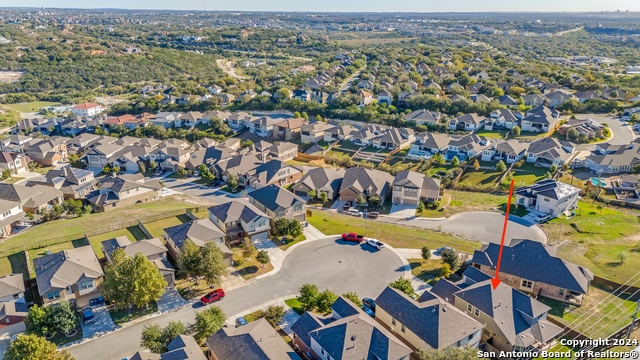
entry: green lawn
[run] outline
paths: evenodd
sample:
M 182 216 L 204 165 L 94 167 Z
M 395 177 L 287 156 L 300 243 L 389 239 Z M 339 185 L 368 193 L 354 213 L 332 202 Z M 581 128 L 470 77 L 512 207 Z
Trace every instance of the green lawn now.
M 440 205 L 445 210 L 436 209 L 430 210 L 426 210 L 422 213 L 422 217 L 436 218 L 447 217 L 460 212 L 473 211 L 487 211 L 497 209 L 506 205 L 507 199 L 506 195 L 490 193 L 484 193 L 454 190 L 446 190 Z
M 523 131 L 522 133 L 521 131 L 521 135 L 517 136 L 516 139 L 525 140 L 532 140 L 539 139 L 545 137 L 546 133 L 530 132 Z
M 33 171 L 37 173 L 42 175 L 46 175 L 50 170 L 54 168 L 55 167 L 51 166 L 49 167 L 36 167 Z
M 304 310 L 302 310 L 301 306 L 297 298 L 293 298 L 285 300 L 285 304 L 291 308 L 293 310 L 300 315 L 304 314 Z
M 516 187 L 530 185 L 536 182 L 547 178 L 546 174 L 549 170 L 546 168 L 536 167 L 532 164 L 525 163 L 519 168 L 513 168 L 513 176 L 514 182 Z
M 112 319 L 117 326 L 119 326 L 125 323 L 139 318 L 148 315 L 158 312 L 158 307 L 156 302 L 154 301 L 146 308 L 139 309 L 137 308 L 133 308 L 129 315 L 127 309 L 115 309 L 109 311 Z
M 354 144 L 349 141 L 342 141 L 340 144 L 333 148 L 331 149 L 337 149 L 335 150 L 341 149 L 357 151 L 361 146 L 354 145 Z
M 258 262 L 255 255 L 251 257 L 249 261 L 244 258 L 242 254 L 242 248 L 236 247 L 232 248 L 234 254 L 233 258 L 236 263 L 240 262 L 240 265 L 234 267 L 238 273 L 243 279 L 248 280 L 257 276 L 267 273 L 273 269 L 273 266 L 270 262 L 264 265 Z
M 276 244 L 279 248 L 285 251 L 290 247 L 295 244 L 300 242 L 306 240 L 306 236 L 302 235 L 297 238 L 298 239 L 292 240 L 291 238 L 287 237 L 276 238 L 272 238 L 272 242 Z
M 42 108 L 50 106 L 56 106 L 61 104 L 53 102 L 37 101 L 33 102 L 22 103 L 8 104 L 3 104 L 2 107 L 19 112 L 39 112 Z
M 504 139 L 509 131 L 508 130 L 494 131 L 484 130 L 480 130 L 475 132 L 478 136 L 481 136 L 490 139 Z
M 471 253 L 480 247 L 479 243 L 466 240 L 451 234 L 431 230 L 406 227 L 369 220 L 367 226 L 367 236 L 376 238 L 396 248 L 420 248 L 427 246 L 433 249 L 444 246 L 451 246 L 462 252 Z M 356 232 L 360 234 L 365 234 L 365 219 L 351 217 L 344 215 L 326 212 L 327 211 L 313 211 L 311 216 L 307 216 L 307 221 L 312 225 L 325 234 L 340 234 L 346 232 Z
M 180 215 L 147 223 L 144 223 L 144 225 L 151 234 L 154 237 L 162 239 L 164 233 L 164 229 L 170 227 L 181 224 L 187 222 L 191 220 L 185 213 Z
M 430 259 L 426 261 L 422 259 L 408 259 L 411 269 L 411 273 L 415 276 L 426 282 L 431 283 L 435 283 L 440 277 L 442 265 L 442 260 Z
M 629 296 L 617 296 L 613 294 L 608 290 L 595 286 L 591 286 L 584 300 L 582 306 L 578 307 L 565 304 L 558 301 L 542 297 L 538 299 L 552 308 L 549 312 L 549 316 L 565 324 L 570 324 L 571 328 L 583 333 L 588 337 L 593 338 L 604 338 L 613 333 L 624 325 L 629 323 L 631 314 L 632 315 L 637 303 L 626 299 Z M 593 327 L 594 321 L 598 321 L 598 325 Z

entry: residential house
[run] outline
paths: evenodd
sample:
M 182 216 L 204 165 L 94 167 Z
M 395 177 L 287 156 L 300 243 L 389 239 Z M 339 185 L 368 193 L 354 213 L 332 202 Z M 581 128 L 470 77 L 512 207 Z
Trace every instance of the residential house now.
M 583 91 L 578 91 L 572 95 L 576 98 L 582 103 L 583 103 L 589 100 L 602 100 L 603 96 L 602 91 L 598 90 L 587 90 Z
M 477 348 L 480 342 L 483 325 L 469 315 L 453 306 L 446 300 L 429 291 L 425 291 L 417 301 L 398 290 L 387 286 L 375 300 L 376 308 L 375 316 L 377 320 L 382 323 L 395 334 L 416 349 L 427 350 L 438 350 L 450 347 L 464 347 Z
M 465 88 L 463 86 L 456 82 L 449 84 L 446 87 L 446 93 L 451 94 L 451 93 L 464 92 L 465 90 Z
M 509 244 L 504 246 L 502 250 L 502 260 L 500 270 L 500 277 L 501 281 L 523 292 L 536 296 L 541 296 L 576 305 L 581 305 L 585 295 L 588 291 L 594 276 L 592 272 L 583 267 L 557 257 L 557 248 L 536 241 L 523 239 L 513 239 Z M 490 276 L 494 276 L 500 249 L 500 244 L 486 244 L 479 250 L 475 251 L 471 260 L 471 266 Z
M 32 259 L 39 293 L 44 305 L 53 304 L 65 299 L 81 307 L 87 306 L 90 300 L 101 297 L 101 286 L 104 274 L 99 262 L 91 246 L 82 246 Z
M 231 244 L 241 242 L 245 237 L 249 238 L 253 241 L 260 240 L 265 240 L 269 238 L 270 226 L 270 220 L 268 216 L 246 200 L 242 199 L 236 199 L 229 202 L 220 204 L 209 208 L 209 218 L 218 228 L 222 230 L 226 238 L 226 243 Z
M 501 96 L 496 99 L 501 105 L 513 107 L 514 106 L 518 106 L 519 104 L 517 101 L 510 96 L 505 94 L 506 95 Z
M 486 119 L 484 129 L 489 130 L 512 129 L 513 127 L 518 125 L 520 121 L 523 117 L 521 113 L 505 109 L 499 109 L 490 113 L 490 117 Z
M 413 97 L 417 95 L 417 93 L 413 91 L 400 91 L 398 95 L 398 104 L 401 105 L 406 105 L 409 100 Z
M 179 335 L 167 345 L 167 352 L 160 354 L 156 354 L 145 350 L 137 352 L 128 359 L 130 360 L 207 360 L 207 358 L 204 354 L 197 341 L 192 336 L 186 335 Z
M 29 144 L 34 138 L 30 136 L 20 135 L 10 135 L 0 141 L 0 151 L 7 152 L 24 153 Z
M 220 104 L 222 107 L 226 107 L 227 106 L 235 101 L 235 96 L 231 94 L 228 94 L 224 93 L 222 94 L 218 94 L 218 96 L 220 100 Z
M 440 180 L 431 178 L 420 173 L 408 170 L 401 172 L 397 173 L 394 179 L 393 184 L 392 200 L 394 204 L 409 205 L 418 205 L 419 202 L 423 201 L 432 202 L 440 200 Z
M 525 142 L 501 140 L 492 143 L 482 151 L 481 160 L 489 162 L 498 161 L 503 161 L 508 164 L 510 164 L 518 161 L 525 157 L 529 144 Z
M 450 161 L 456 156 L 460 162 L 474 157 L 481 152 L 488 145 L 486 139 L 474 133 L 467 135 L 450 140 L 445 155 L 445 160 Z
M 95 134 L 88 133 L 84 133 L 74 137 L 67 142 L 67 149 L 70 154 L 80 154 L 84 152 L 93 145 L 100 140 L 100 136 Z
M 575 149 L 575 145 L 566 141 L 560 141 L 552 137 L 547 137 L 535 141 L 530 144 L 527 153 L 527 162 L 543 167 L 550 167 L 553 165 L 560 167 L 569 161 L 573 157 Z
M 449 121 L 448 126 L 450 130 L 467 131 L 473 131 L 477 129 L 482 127 L 485 123 L 485 118 L 480 116 L 475 113 L 469 113 L 464 115 L 457 117 Z
M 209 170 L 218 178 L 221 178 L 226 181 L 229 175 L 237 175 L 240 186 L 248 186 L 246 175 L 251 173 L 259 166 L 263 164 L 263 160 L 254 154 L 248 154 L 244 155 L 240 155 L 227 158 L 216 162 Z
M 568 135 L 571 129 L 575 130 L 575 133 L 578 139 L 591 140 L 597 138 L 602 138 L 604 135 L 604 126 L 597 121 L 590 118 L 586 119 L 570 119 L 565 123 L 558 127 L 557 132 L 558 133 L 567 137 L 567 140 L 569 140 Z
M 88 168 L 96 170 L 100 170 L 108 165 L 108 160 L 115 154 L 123 149 L 123 146 L 114 144 L 105 144 L 96 146 L 95 146 L 85 153 L 84 158 Z
M 79 116 L 93 117 L 103 112 L 106 109 L 101 105 L 98 104 L 87 102 L 79 104 L 72 106 L 71 111 L 74 115 Z
M 235 130 L 238 130 L 249 125 L 254 118 L 248 113 L 239 111 L 233 113 L 229 116 L 228 116 L 226 120 L 229 127 Z
M 157 199 L 161 196 L 162 187 L 157 180 L 146 181 L 140 173 L 129 175 L 122 175 L 115 177 L 111 176 L 107 176 L 99 180 L 96 186 L 98 189 L 86 195 L 86 199 L 96 212 L 105 212 L 139 203 L 145 202 Z
M 352 126 L 350 125 L 338 125 L 324 131 L 324 141 L 329 142 L 337 141 L 341 140 L 350 139 L 352 134 L 358 131 Z
M 189 111 L 181 116 L 180 118 L 181 122 L 181 127 L 192 128 L 199 124 L 201 124 L 203 115 L 201 112 L 193 111 Z
M 439 282 L 447 282 L 448 287 L 454 291 L 452 304 L 458 309 L 466 313 L 484 325 L 481 342 L 485 343 L 485 351 L 535 351 L 548 350 L 554 343 L 554 338 L 562 332 L 563 328 L 551 323 L 547 318 L 550 308 L 541 302 L 510 286 L 504 280 L 494 290 L 488 276 L 470 267 L 465 270 L 463 283 L 458 286 L 443 279 Z
M 389 92 L 385 90 L 385 91 L 380 92 L 377 96 L 378 103 L 383 104 L 391 105 L 393 102 L 393 95 Z
M 294 143 L 286 142 L 282 142 L 277 144 L 272 145 L 268 150 L 269 151 L 269 155 L 272 159 L 276 159 L 282 161 L 286 161 L 293 160 L 298 154 L 298 145 Z
M 360 130 L 352 132 L 350 138 L 349 137 L 350 142 L 357 146 L 369 146 L 373 144 L 373 140 L 379 137 L 389 129 L 385 126 L 374 125 L 370 125 Z
M 150 121 L 153 125 L 159 126 L 165 128 L 171 128 L 173 127 L 180 128 L 182 125 L 181 117 L 183 114 L 176 112 L 160 112 L 155 115 L 155 118 L 151 118 Z
M 187 239 L 191 240 L 195 245 L 201 248 L 210 242 L 215 243 L 220 249 L 224 255 L 225 264 L 230 267 L 233 257 L 233 253 L 226 244 L 226 234 L 209 219 L 198 219 L 164 229 L 164 236 L 169 254 L 176 262 L 179 257 L 181 250 Z
M 281 218 L 294 219 L 302 223 L 306 223 L 306 211 L 305 207 L 306 201 L 300 197 L 285 189 L 279 186 L 272 184 L 253 191 L 248 194 L 250 203 L 269 216 L 272 222 L 271 226 L 274 227 L 275 220 Z
M 353 167 L 346 170 L 340 188 L 339 193 L 341 201 L 355 201 L 359 194 L 363 194 L 367 199 L 372 196 L 378 196 L 383 202 L 391 192 L 391 187 L 394 180 L 393 176 L 388 173 L 383 171 L 358 167 Z
M 8 170 L 12 175 L 18 175 L 27 172 L 29 169 L 28 165 L 32 161 L 28 156 L 18 153 L 13 153 L 1 151 L 0 154 L 0 171 Z
M 431 157 L 437 153 L 443 153 L 447 151 L 449 144 L 453 139 L 453 138 L 447 135 L 439 133 L 424 132 L 416 135 L 416 140 L 410 147 L 408 154 L 409 157 L 416 159 L 426 159 Z
M 300 360 L 300 358 L 296 353 L 283 339 L 280 335 L 269 323 L 266 319 L 261 318 L 246 325 L 235 327 L 224 326 L 206 340 L 208 355 L 210 359 L 223 360 L 252 360 L 256 359 L 267 360 Z
M 536 107 L 544 105 L 545 101 L 545 97 L 542 96 L 538 94 L 527 94 L 523 96 L 522 95 L 523 103 L 526 106 Z
M 297 89 L 293 91 L 292 95 L 292 99 L 294 100 L 298 100 L 303 102 L 307 102 L 311 100 L 311 92 L 303 89 Z
M 373 89 L 374 83 L 370 80 L 362 80 L 357 83 L 358 88 L 363 89 Z
M 94 173 L 91 171 L 75 168 L 69 165 L 56 169 L 52 169 L 45 175 L 46 181 L 44 185 L 53 187 L 61 191 L 65 199 L 69 198 L 76 199 L 82 199 L 89 193 L 94 190 L 95 184 Z
M 415 139 L 413 130 L 409 128 L 403 128 L 399 129 L 394 127 L 381 132 L 379 136 L 371 140 L 371 145 L 375 148 L 388 149 L 393 150 L 397 149 L 401 149 L 410 145 Z
M 325 132 L 329 130 L 334 128 L 336 126 L 323 122 L 315 122 L 303 125 L 300 127 L 301 132 L 301 143 L 316 143 L 323 140 L 325 135 Z
M 373 95 L 371 92 L 361 89 L 357 91 L 355 95 L 360 99 L 358 107 L 362 108 L 370 104 L 374 101 Z
M 528 186 L 521 187 L 515 190 L 516 199 L 516 204 L 538 212 L 548 214 L 553 217 L 557 217 L 563 214 L 567 214 L 572 210 L 577 208 L 580 193 L 580 189 L 562 182 L 549 179 L 545 179 Z
M 492 99 L 483 94 L 474 94 L 476 95 L 471 95 L 470 98 L 474 103 L 483 103 L 488 104 L 492 102 Z
M 256 189 L 265 186 L 273 184 L 284 186 L 293 183 L 302 177 L 302 171 L 297 168 L 277 159 L 273 159 L 260 165 L 253 170 L 242 175 L 245 180 L 244 183 L 251 187 Z
M 543 106 L 539 106 L 527 112 L 525 116 L 522 120 L 522 125 L 521 127 L 522 131 L 539 132 L 547 133 L 551 130 L 555 128 L 560 121 L 558 112 L 552 109 Z
M 310 170 L 295 184 L 290 188 L 297 196 L 308 196 L 309 191 L 312 190 L 316 191 L 316 197 L 320 198 L 320 193 L 326 193 L 328 201 L 332 201 L 338 196 L 339 192 L 345 172 L 342 168 L 335 169 L 317 167 Z
M 167 249 L 162 240 L 157 238 L 147 239 L 143 239 L 133 242 L 126 236 L 122 236 L 106 240 L 101 242 L 101 248 L 109 264 L 113 261 L 113 253 L 118 249 L 122 249 L 127 256 L 134 257 L 139 253 L 148 258 L 157 268 L 169 285 L 173 285 L 175 281 L 175 270 L 167 258 Z
M 560 105 L 566 101 L 577 99 L 574 95 L 562 90 L 559 90 L 545 95 L 546 98 L 548 103 L 548 107 L 550 108 L 554 108 Z
M 417 125 L 429 125 L 433 126 L 439 123 L 441 118 L 441 113 L 433 111 L 422 109 L 421 110 L 417 110 L 410 113 L 404 116 L 404 121 L 413 121 Z
M 26 148 L 25 153 L 27 156 L 37 163 L 43 166 L 53 166 L 59 163 L 67 160 L 68 154 L 66 144 L 67 138 L 57 137 L 51 137 L 47 139 L 35 139 L 29 142 L 28 148 Z
M 180 168 L 184 168 L 186 163 L 190 158 L 191 154 L 191 150 L 188 148 L 189 144 L 180 142 L 176 143 L 170 142 L 171 138 L 148 154 L 149 161 L 155 161 L 163 170 L 174 172 Z
M 397 360 L 409 360 L 412 350 L 389 331 L 348 300 L 341 296 L 331 306 L 332 312 L 330 316 L 324 317 L 306 311 L 291 327 L 293 334 L 293 343 L 299 349 L 310 359 L 335 360 L 364 359 Z
M 273 135 L 274 139 L 279 140 L 289 141 L 299 139 L 301 135 L 301 128 L 307 121 L 303 118 L 289 118 L 273 124 Z
M 19 201 L 14 201 L 4 200 L 0 199 L 0 239 L 10 235 L 12 230 L 15 226 L 23 221 L 25 213 L 22 209 L 22 205 Z
M 23 274 L 11 274 L 0 277 L 0 328 L 21 322 L 28 316 L 28 306 L 25 300 L 24 294 L 25 288 Z
M 271 137 L 273 134 L 275 124 L 280 122 L 282 120 L 278 119 L 269 117 L 261 117 L 257 119 L 252 121 L 251 120 L 251 125 L 249 128 L 251 133 L 255 134 L 261 137 Z
M 0 199 L 12 202 L 17 202 L 22 206 L 19 208 L 25 212 L 39 215 L 42 211 L 51 209 L 54 205 L 61 205 L 63 202 L 63 196 L 62 192 L 54 188 L 48 186 L 37 184 L 28 187 L 23 185 L 0 183 Z
M 637 142 L 635 141 L 628 145 L 611 145 L 607 143 L 597 144 L 594 152 L 582 161 L 585 168 L 597 174 L 611 174 L 632 172 L 634 166 L 640 162 L 640 147 L 636 146 Z

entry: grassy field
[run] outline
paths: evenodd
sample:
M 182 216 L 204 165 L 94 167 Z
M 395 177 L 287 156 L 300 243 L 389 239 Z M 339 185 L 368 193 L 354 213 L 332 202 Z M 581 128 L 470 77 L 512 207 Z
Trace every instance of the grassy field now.
M 480 136 L 490 139 L 504 139 L 509 131 L 508 130 L 496 131 L 483 130 L 479 130 L 474 133 Z
M 426 282 L 431 283 L 435 283 L 440 276 L 441 272 L 442 264 L 441 260 L 434 259 L 430 259 L 426 261 L 422 259 L 408 259 L 411 269 L 411 273 L 415 276 Z
M 293 310 L 300 315 L 304 314 L 304 310 L 302 310 L 301 306 L 297 298 L 293 298 L 285 300 L 285 304 L 291 308 Z
M 523 164 L 520 168 L 512 170 L 515 188 L 523 186 L 530 185 L 538 181 L 545 179 L 548 171 L 546 168 L 536 167 L 531 164 Z
M 374 38 L 358 39 L 338 40 L 338 43 L 342 45 L 352 46 L 373 45 L 388 44 L 397 43 L 405 41 L 412 41 L 418 38 L 402 37 L 399 38 Z
M 2 107 L 19 112 L 26 112 L 24 113 L 32 112 L 36 112 L 40 110 L 45 107 L 52 106 L 56 106 L 60 103 L 39 101 L 34 102 L 23 103 L 7 104 L 3 104 Z
M 3 180 L 4 183 L 9 184 L 14 184 L 24 179 L 23 177 L 13 176 L 7 179 Z
M 567 260 L 586 267 L 598 275 L 621 283 L 627 280 L 640 269 L 640 221 L 637 213 L 623 211 L 587 201 L 581 201 L 574 217 L 569 219 L 561 218 L 554 219 L 543 225 L 544 230 L 549 234 L 551 243 L 559 244 L 558 255 Z M 629 256 L 625 262 L 621 264 L 616 255 L 622 251 L 628 252 Z
M 234 268 L 243 279 L 248 280 L 257 276 L 267 273 L 273 269 L 273 266 L 270 262 L 264 265 L 258 262 L 255 255 L 251 257 L 248 262 L 242 255 L 242 249 L 237 247 L 231 249 L 235 253 L 233 258 L 236 263 L 240 262 L 242 264 Z
M 465 172 L 460 179 L 459 184 L 472 186 L 476 188 L 480 188 L 489 189 L 496 188 L 496 184 L 501 175 L 502 174 L 495 171 L 496 170 L 480 169 L 477 171 L 470 167 Z
M 122 325 L 122 324 L 139 318 L 148 315 L 152 314 L 158 311 L 158 307 L 156 302 L 154 300 L 147 308 L 135 309 L 131 310 L 130 315 L 126 309 L 122 309 L 110 310 L 110 315 L 115 324 L 118 326 Z
M 176 216 L 151 222 L 147 223 L 143 223 L 146 229 L 150 232 L 153 237 L 162 239 L 164 233 L 164 229 L 173 226 L 182 224 L 191 220 L 185 213 L 180 215 Z
M 444 200 L 446 196 L 450 196 L 450 200 L 447 204 L 446 200 L 440 203 L 445 209 L 441 211 L 439 209 L 431 210 L 425 210 L 422 215 L 422 217 L 438 218 L 443 217 L 448 217 L 459 212 L 474 211 L 487 211 L 499 208 L 507 203 L 507 196 L 490 193 L 483 193 L 452 190 L 447 190 L 443 198 Z
M 604 338 L 630 322 L 629 321 L 637 302 L 627 300 L 627 297 L 614 295 L 609 291 L 595 286 L 591 286 L 585 298 L 581 307 L 569 306 L 558 301 L 541 297 L 540 300 L 551 308 L 548 315 L 593 339 Z
M 425 229 L 412 228 L 389 224 L 376 221 L 368 221 L 366 234 L 367 236 L 376 238 L 396 248 L 419 248 L 426 246 L 433 249 L 444 246 L 450 246 L 460 251 L 470 253 L 479 248 L 481 244 L 466 240 L 451 234 Z M 313 211 L 312 215 L 307 217 L 308 222 L 322 232 L 326 234 L 338 234 L 346 232 L 356 232 L 360 234 L 365 234 L 365 219 L 351 217 L 339 214 L 331 213 L 323 211 Z

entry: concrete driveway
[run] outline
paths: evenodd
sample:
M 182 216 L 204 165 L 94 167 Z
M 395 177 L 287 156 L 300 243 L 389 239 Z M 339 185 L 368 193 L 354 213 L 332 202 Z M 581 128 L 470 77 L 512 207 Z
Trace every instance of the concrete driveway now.
M 417 207 L 413 205 L 395 205 L 395 204 L 391 206 L 389 217 L 402 218 L 407 218 L 415 216 Z
M 424 218 L 414 218 L 409 220 L 403 219 L 397 219 L 386 217 L 381 217 L 376 221 L 382 221 L 397 224 L 444 231 L 461 235 L 469 239 L 485 243 L 500 243 L 504 220 L 504 214 L 493 212 L 466 212 L 453 215 L 449 218 L 441 220 L 437 220 Z M 507 229 L 507 234 L 505 243 L 510 239 L 529 239 L 545 243 L 547 242 L 546 234 L 539 227 L 517 217 L 510 217 Z
M 172 311 L 184 307 L 188 302 L 182 298 L 174 286 L 168 286 L 165 291 L 161 297 L 157 302 L 159 312 L 163 312 Z
M 27 330 L 26 329 L 24 322 L 21 322 L 16 324 L 11 325 L 0 328 L 0 355 L 4 354 L 4 353 L 10 344 L 10 340 L 12 335 L 23 333 Z
M 389 283 L 404 275 L 405 268 L 401 259 L 388 249 L 373 251 L 364 245 L 345 243 L 333 237 L 323 239 L 303 244 L 293 250 L 286 258 L 280 271 L 273 275 L 253 282 L 245 286 L 225 292 L 225 299 L 217 303 L 228 316 L 232 316 L 281 298 L 296 295 L 300 286 L 306 283 L 316 284 L 320 290 L 329 289 L 338 294 L 354 290 L 359 296 L 375 298 Z M 179 320 L 185 323 L 192 323 L 195 318 L 195 313 L 206 308 L 198 305 L 193 305 L 146 320 L 131 325 L 96 339 L 67 348 L 76 359 L 112 360 L 130 356 L 140 349 L 140 335 L 145 324 L 157 323 L 163 326 L 173 320 Z
M 83 339 L 91 338 L 105 334 L 112 331 L 117 327 L 113 321 L 105 305 L 91 307 L 93 311 L 95 322 L 92 324 L 85 325 L 84 322 L 81 322 L 83 333 Z

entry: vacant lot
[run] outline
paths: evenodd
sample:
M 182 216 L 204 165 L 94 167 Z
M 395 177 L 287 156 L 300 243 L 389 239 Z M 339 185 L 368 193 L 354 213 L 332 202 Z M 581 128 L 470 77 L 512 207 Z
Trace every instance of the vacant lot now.
M 366 233 L 365 230 L 365 219 L 351 217 L 339 214 L 322 211 L 313 211 L 311 216 L 307 216 L 307 221 L 312 225 L 325 234 L 338 234 L 346 232 L 354 232 L 378 239 L 396 248 L 419 248 L 426 246 L 432 249 L 444 246 L 450 246 L 462 252 L 471 253 L 480 247 L 479 243 L 466 240 L 457 236 L 451 234 L 425 229 L 418 229 L 390 224 L 369 220 L 366 225 Z
M 163 239 L 164 229 L 170 227 L 182 224 L 191 220 L 185 213 L 180 215 L 176 216 L 155 221 L 147 223 L 144 223 L 145 228 L 150 232 L 153 237 Z
M 453 190 L 446 190 L 440 205 L 444 210 L 438 209 L 426 210 L 422 213 L 422 217 L 438 218 L 443 217 L 448 217 L 457 213 L 469 211 L 488 211 L 498 209 L 502 206 L 506 206 L 507 199 L 506 195 L 490 193 L 483 193 L 463 191 Z
M 19 112 L 29 113 L 30 112 L 37 112 L 45 107 L 61 105 L 59 103 L 39 101 L 24 103 L 7 104 L 3 104 L 2 107 Z
M 401 38 L 374 38 L 358 39 L 338 40 L 338 43 L 342 45 L 352 46 L 375 45 L 397 43 L 404 41 L 410 41 L 418 38 L 400 37 Z

